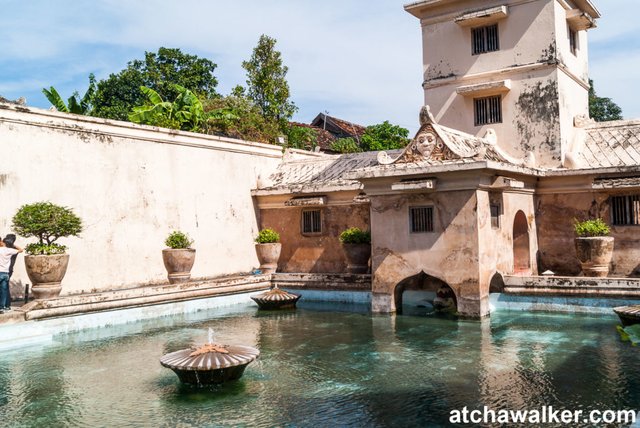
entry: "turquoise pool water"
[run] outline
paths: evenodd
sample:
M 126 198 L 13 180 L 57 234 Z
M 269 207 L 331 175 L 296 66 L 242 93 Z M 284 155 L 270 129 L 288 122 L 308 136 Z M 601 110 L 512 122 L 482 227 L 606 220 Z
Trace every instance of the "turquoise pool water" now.
M 0 359 L 0 426 L 50 427 L 55 426 L 184 426 L 382 426 L 447 426 L 451 409 L 488 407 L 492 409 L 537 409 L 544 405 L 574 410 L 640 409 L 640 350 L 620 341 L 615 317 L 598 317 L 500 312 L 483 322 L 426 316 L 376 316 L 359 306 L 303 305 L 297 311 L 259 313 L 252 307 L 199 312 L 197 316 L 169 318 L 57 337 L 53 345 L 4 352 Z M 173 372 L 160 366 L 158 360 L 163 354 L 206 341 L 208 328 L 213 328 L 217 342 L 256 345 L 261 351 L 260 364 L 251 364 L 240 381 L 219 387 L 200 389 L 181 385 Z

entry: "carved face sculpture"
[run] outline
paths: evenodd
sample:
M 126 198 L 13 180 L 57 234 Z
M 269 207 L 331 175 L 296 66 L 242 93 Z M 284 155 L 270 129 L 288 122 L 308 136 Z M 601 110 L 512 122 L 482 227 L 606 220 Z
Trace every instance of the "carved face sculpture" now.
M 431 152 L 435 146 L 437 138 L 436 134 L 431 131 L 426 131 L 419 134 L 416 140 L 416 149 L 424 156 L 428 156 Z

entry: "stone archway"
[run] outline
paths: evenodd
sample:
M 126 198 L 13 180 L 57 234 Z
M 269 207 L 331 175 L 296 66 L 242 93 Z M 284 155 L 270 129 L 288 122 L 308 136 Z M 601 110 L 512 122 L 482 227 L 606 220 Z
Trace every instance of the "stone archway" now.
M 514 217 L 513 230 L 513 274 L 526 274 L 531 272 L 530 240 L 528 222 L 526 216 L 523 211 L 519 210 Z
M 417 274 L 406 278 L 398 283 L 394 289 L 394 301 L 397 314 L 402 314 L 403 299 L 403 295 L 405 291 L 413 290 L 428 291 L 433 293 L 433 299 L 432 303 L 436 308 L 445 309 L 447 305 L 451 305 L 453 310 L 457 310 L 457 298 L 455 293 L 451 287 L 444 281 L 436 277 L 421 272 Z

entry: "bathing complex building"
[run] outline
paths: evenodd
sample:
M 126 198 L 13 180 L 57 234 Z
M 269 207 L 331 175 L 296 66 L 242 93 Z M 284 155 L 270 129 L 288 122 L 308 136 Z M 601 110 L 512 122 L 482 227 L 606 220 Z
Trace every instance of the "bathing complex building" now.
M 0 110 L 0 148 L 12 158 L 0 166 L 0 230 L 7 230 L 17 206 L 42 199 L 72 207 L 87 224 L 81 237 L 67 240 L 71 261 L 63 286 L 63 296 L 79 296 L 103 292 L 152 304 L 156 291 L 132 293 L 131 288 L 162 290 L 164 274 L 159 253 L 168 230 L 181 229 L 193 236 L 198 253 L 192 276 L 205 282 L 257 267 L 252 241 L 259 228 L 273 228 L 281 233 L 282 252 L 275 277 L 260 277 L 261 284 L 288 278 L 313 278 L 320 289 L 341 288 L 331 281 L 356 281 L 360 290 L 370 293 L 372 311 L 392 313 L 400 309 L 404 289 L 450 290 L 460 315 L 481 316 L 491 313 L 490 292 L 623 298 L 640 296 L 640 282 L 629 278 L 640 274 L 640 121 L 593 122 L 588 116 L 588 30 L 595 28 L 600 14 L 591 0 L 425 0 L 406 5 L 405 10 L 419 19 L 422 28 L 425 106 L 419 111 L 420 130 L 404 150 L 336 155 L 289 150 L 283 156 L 280 147 L 3 104 Z M 573 220 L 600 217 L 610 224 L 615 245 L 610 277 L 585 283 L 574 249 Z M 348 280 L 344 274 L 347 264 L 338 237 L 344 229 L 355 226 L 372 231 L 371 274 Z M 19 266 L 13 280 L 17 289 L 29 280 Z M 549 269 L 557 276 L 538 276 Z

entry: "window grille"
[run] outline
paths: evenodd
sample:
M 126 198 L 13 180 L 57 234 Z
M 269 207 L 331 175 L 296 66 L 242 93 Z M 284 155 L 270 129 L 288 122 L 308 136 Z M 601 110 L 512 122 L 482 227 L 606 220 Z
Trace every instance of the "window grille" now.
M 572 54 L 576 55 L 577 47 L 577 32 L 570 28 L 569 29 L 569 38 L 570 50 Z
M 613 225 L 640 225 L 640 195 L 627 195 L 623 196 L 612 196 L 610 202 L 611 206 L 612 222 Z
M 433 211 L 433 207 L 411 207 L 409 211 L 410 213 L 410 227 L 411 233 L 434 232 Z
M 303 210 L 302 213 L 302 234 L 320 233 L 322 232 L 321 217 L 321 210 Z
M 490 206 L 491 224 L 492 228 L 499 228 L 500 226 L 500 205 L 498 204 L 491 204 Z
M 480 27 L 472 29 L 472 54 L 475 55 L 499 50 L 498 24 L 495 24 L 490 26 Z
M 501 100 L 501 95 L 489 97 L 474 99 L 475 117 L 475 125 L 478 126 L 487 124 L 500 123 L 502 122 Z

